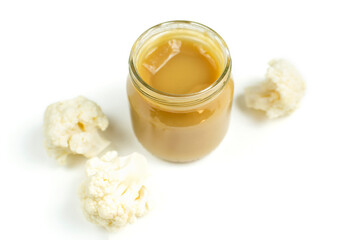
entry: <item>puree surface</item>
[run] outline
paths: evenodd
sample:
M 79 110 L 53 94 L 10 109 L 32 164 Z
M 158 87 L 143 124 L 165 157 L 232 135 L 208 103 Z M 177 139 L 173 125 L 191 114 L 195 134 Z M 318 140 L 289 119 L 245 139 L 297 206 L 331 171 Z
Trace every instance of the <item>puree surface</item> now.
M 197 92 L 207 88 L 218 79 L 222 70 L 218 61 L 204 44 L 184 38 L 174 38 L 172 39 L 160 40 L 158 44 L 147 50 L 143 57 L 139 59 L 137 67 L 139 74 L 146 83 L 152 87 L 163 92 L 173 94 L 188 94 Z

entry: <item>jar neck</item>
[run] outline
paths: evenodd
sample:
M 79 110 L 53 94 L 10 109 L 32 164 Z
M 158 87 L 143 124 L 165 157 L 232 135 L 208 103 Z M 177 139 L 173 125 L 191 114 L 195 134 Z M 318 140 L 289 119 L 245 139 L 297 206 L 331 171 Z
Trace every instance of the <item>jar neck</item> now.
M 154 26 L 146 31 L 137 39 L 132 48 L 129 59 L 129 72 L 131 81 L 134 86 L 142 95 L 158 104 L 176 107 L 184 107 L 197 105 L 206 102 L 219 94 L 228 82 L 231 76 L 231 57 L 227 46 L 224 40 L 213 30 L 201 24 L 188 21 L 170 21 Z M 174 30 L 178 36 L 185 35 L 207 42 L 211 47 L 218 54 L 222 69 L 221 73 L 217 80 L 205 89 L 198 92 L 187 94 L 173 94 L 160 91 L 152 87 L 141 78 L 137 70 L 137 61 L 142 49 L 144 48 L 155 39 Z

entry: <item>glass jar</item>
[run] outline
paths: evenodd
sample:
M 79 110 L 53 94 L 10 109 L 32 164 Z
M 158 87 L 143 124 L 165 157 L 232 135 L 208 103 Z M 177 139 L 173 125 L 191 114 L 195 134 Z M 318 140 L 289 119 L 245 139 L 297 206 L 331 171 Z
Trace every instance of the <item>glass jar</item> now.
M 233 97 L 234 84 L 231 75 L 231 57 L 227 46 L 223 39 L 213 30 L 201 24 L 188 21 L 171 21 L 154 26 L 143 33 L 134 44 L 131 51 L 129 61 L 129 75 L 127 83 L 127 89 L 133 129 L 138 140 L 148 151 L 162 159 L 174 162 L 186 162 L 196 160 L 210 153 L 222 140 L 226 133 L 228 128 Z M 179 35 L 185 34 L 192 38 L 210 45 L 214 55 L 218 57 L 222 68 L 222 73 L 216 81 L 206 89 L 190 94 L 173 94 L 162 92 L 148 85 L 138 74 L 137 65 L 140 54 L 144 47 L 162 35 L 172 31 Z

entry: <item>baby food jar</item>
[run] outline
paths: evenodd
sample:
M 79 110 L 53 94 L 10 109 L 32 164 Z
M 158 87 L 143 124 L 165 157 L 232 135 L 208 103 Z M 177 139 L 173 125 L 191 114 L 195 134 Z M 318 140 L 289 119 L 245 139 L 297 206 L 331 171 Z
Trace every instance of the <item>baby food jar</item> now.
M 162 159 L 174 162 L 186 162 L 196 160 L 210 153 L 223 140 L 228 128 L 233 97 L 234 84 L 231 75 L 231 57 L 227 46 L 223 39 L 213 30 L 201 24 L 188 21 L 170 21 L 155 26 L 147 30 L 137 39 L 132 48 L 129 60 L 129 75 L 127 83 L 127 89 L 133 129 L 138 140 L 148 151 Z M 185 48 L 185 40 L 193 42 L 201 54 L 208 58 L 210 63 L 219 68 L 219 73 L 211 84 L 196 91 L 180 93 L 157 88 L 140 73 L 145 61 L 152 63 L 159 69 L 168 63 L 170 59 L 181 51 L 180 47 L 182 39 Z M 191 63 L 191 72 L 191 82 L 184 80 L 184 84 L 191 84 L 192 81 L 196 82 L 198 74 L 196 70 L 201 65 L 196 65 L 198 61 L 190 62 L 193 60 L 184 60 L 184 64 Z M 161 48 L 164 41 L 166 45 L 164 49 L 171 49 L 171 51 L 165 50 L 148 61 L 149 56 Z M 172 88 L 176 90 L 182 84 L 181 71 L 174 73 L 174 79 L 179 77 L 180 81 L 173 83 L 179 85 Z M 171 86 L 172 77 L 168 77 L 170 82 Z M 150 66 L 150 70 L 156 67 Z

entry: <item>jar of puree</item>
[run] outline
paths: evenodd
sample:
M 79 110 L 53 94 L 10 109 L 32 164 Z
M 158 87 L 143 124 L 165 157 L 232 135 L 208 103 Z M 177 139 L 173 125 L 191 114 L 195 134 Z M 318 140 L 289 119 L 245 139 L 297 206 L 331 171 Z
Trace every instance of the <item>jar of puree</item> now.
M 130 107 L 133 130 L 137 138 L 146 149 L 160 158 L 174 162 L 186 162 L 196 160 L 210 153 L 223 140 L 228 128 L 233 97 L 234 84 L 231 75 L 231 57 L 227 46 L 223 39 L 213 30 L 201 24 L 188 21 L 170 21 L 155 26 L 147 30 L 137 39 L 132 48 L 129 60 L 129 75 L 127 83 L 127 91 Z

